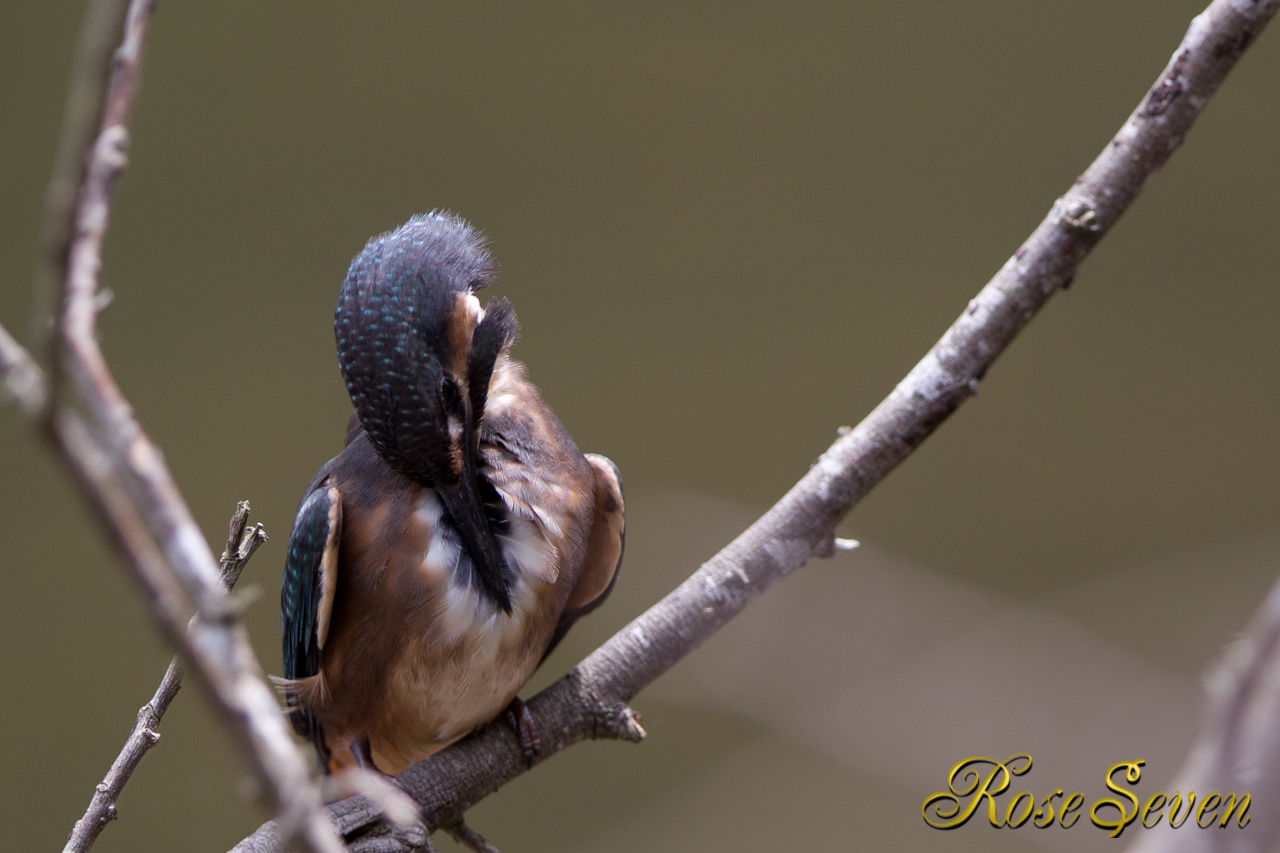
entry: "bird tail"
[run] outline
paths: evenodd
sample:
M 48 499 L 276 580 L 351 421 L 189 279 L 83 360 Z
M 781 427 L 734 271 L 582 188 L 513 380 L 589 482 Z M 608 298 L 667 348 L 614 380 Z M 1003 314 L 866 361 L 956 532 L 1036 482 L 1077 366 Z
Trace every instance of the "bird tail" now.
M 284 701 L 286 714 L 298 735 L 313 744 L 316 750 L 317 765 L 320 772 L 325 774 L 329 772 L 330 752 L 325 742 L 323 730 L 312 708 L 328 700 L 329 694 L 322 672 L 309 678 L 293 679 L 270 676 L 270 680 Z

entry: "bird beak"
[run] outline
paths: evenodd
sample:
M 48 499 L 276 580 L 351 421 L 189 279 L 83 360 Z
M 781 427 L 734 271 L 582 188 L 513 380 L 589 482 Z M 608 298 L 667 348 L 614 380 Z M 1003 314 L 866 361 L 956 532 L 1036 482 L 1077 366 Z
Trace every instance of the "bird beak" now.
M 459 481 L 454 484 L 437 483 L 435 488 L 459 533 L 468 552 L 476 563 L 476 570 L 484 575 L 491 583 L 485 584 L 492 589 L 505 591 L 507 570 L 484 509 L 473 461 L 467 453 Z M 509 611 L 511 605 L 504 594 L 498 599 L 504 610 Z

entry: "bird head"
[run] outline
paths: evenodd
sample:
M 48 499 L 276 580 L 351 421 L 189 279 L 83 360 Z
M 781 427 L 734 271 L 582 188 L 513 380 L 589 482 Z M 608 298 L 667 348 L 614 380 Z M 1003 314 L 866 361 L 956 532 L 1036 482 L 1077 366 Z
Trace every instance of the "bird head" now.
M 351 264 L 336 306 L 335 327 L 340 368 L 360 423 L 380 456 L 395 470 L 425 486 L 435 488 L 487 586 L 502 587 L 499 604 L 505 603 L 505 567 L 485 512 L 479 472 L 478 447 L 485 402 L 496 360 L 514 341 L 519 325 L 506 299 L 491 300 L 483 309 L 474 293 L 491 282 L 496 270 L 481 237 L 467 222 L 451 214 L 434 212 L 414 217 L 398 229 L 370 240 Z

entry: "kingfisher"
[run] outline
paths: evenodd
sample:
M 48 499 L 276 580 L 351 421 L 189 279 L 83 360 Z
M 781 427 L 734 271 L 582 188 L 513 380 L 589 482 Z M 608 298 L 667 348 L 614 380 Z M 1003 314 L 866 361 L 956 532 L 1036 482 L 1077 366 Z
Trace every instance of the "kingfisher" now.
M 353 407 L 343 450 L 316 472 L 299 503 L 288 546 L 281 593 L 284 679 L 280 679 L 295 729 L 315 744 L 322 770 L 333 772 L 355 765 L 393 776 L 504 713 L 530 763 L 538 752 L 537 731 L 516 693 L 575 621 L 601 604 L 613 587 L 622 559 L 625 529 L 623 489 L 617 468 L 603 456 L 583 454 L 509 352 L 519 331 L 515 313 L 505 297 L 481 305 L 475 293 L 494 281 L 495 267 L 481 234 L 455 214 L 432 211 L 370 241 L 351 263 L 334 312 L 338 361 Z

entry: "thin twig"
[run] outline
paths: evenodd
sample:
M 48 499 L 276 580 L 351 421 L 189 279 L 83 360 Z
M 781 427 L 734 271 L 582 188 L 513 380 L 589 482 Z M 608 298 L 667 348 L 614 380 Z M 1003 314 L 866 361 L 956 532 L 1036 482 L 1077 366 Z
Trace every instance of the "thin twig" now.
M 63 457 L 113 540 L 129 559 L 157 622 L 170 642 L 181 650 L 191 675 L 203 687 L 236 746 L 240 748 L 290 837 L 297 837 L 309 851 L 339 851 L 344 849 L 321 810 L 322 800 L 305 761 L 291 737 L 275 697 L 267 685 L 239 618 L 241 609 L 224 591 L 207 590 L 199 618 L 186 630 L 194 609 L 174 573 L 173 552 L 204 555 L 212 568 L 214 560 L 193 522 L 178 528 L 158 542 L 154 532 L 163 523 L 151 503 L 135 500 L 136 493 L 120 470 L 130 464 L 146 465 L 152 478 L 159 476 L 156 467 L 162 464 L 157 451 L 142 438 L 133 441 L 137 458 L 127 463 L 99 445 L 85 423 L 75 413 L 59 409 L 55 427 Z M 171 540 L 186 536 L 187 542 L 177 546 Z
M 227 589 L 233 588 L 248 561 L 260 546 L 270 539 L 260 523 L 249 528 L 248 523 L 250 506 L 248 501 L 240 501 L 232 518 L 226 547 L 219 560 L 219 573 Z
M 128 134 L 125 124 L 133 102 L 151 0 L 131 0 L 109 87 L 101 106 L 102 126 L 92 147 L 77 196 L 74 233 L 66 257 L 56 336 L 42 410 L 35 411 L 34 426 L 62 457 L 106 533 L 128 559 L 160 629 L 181 654 L 251 768 L 264 796 L 278 816 L 286 845 L 295 840 L 312 853 L 336 853 L 346 849 L 323 812 L 320 792 L 256 659 L 239 616 L 243 605 L 230 597 L 222 583 L 215 560 L 158 450 L 143 432 L 109 370 L 96 340 L 96 317 L 101 306 L 98 278 L 114 183 L 124 166 Z M 88 15 L 97 22 L 116 0 L 93 0 Z M 15 354 L 6 334 L 4 365 L 23 365 L 31 360 Z M 20 391 L 33 373 L 28 369 L 22 381 L 6 375 L 5 388 Z M 92 66 L 92 57 L 81 57 L 76 66 Z M 17 399 L 36 400 L 33 392 Z M 55 184 L 67 176 L 56 171 Z
M 1118 133 L 1037 228 L 913 370 L 859 426 L 838 439 L 780 502 L 675 590 L 602 645 L 572 671 L 527 703 L 543 738 L 543 759 L 583 739 L 625 733 L 626 701 L 696 647 L 761 594 L 814 555 L 831 549 L 834 528 L 849 510 L 975 392 L 987 369 L 1055 292 L 1069 284 L 1082 260 L 1119 218 L 1178 145 L 1229 70 L 1280 7 L 1280 0 L 1215 0 L 1193 22 L 1171 61 Z M 492 723 L 473 736 L 407 769 L 397 781 L 421 806 L 429 827 L 452 826 L 468 808 L 529 768 L 509 728 Z M 329 809 L 348 839 L 377 821 L 370 810 L 339 803 Z M 265 853 L 279 849 L 279 830 L 269 823 L 235 848 L 238 853 Z
M 76 822 L 64 848 L 64 853 L 86 853 L 108 823 L 118 817 L 117 804 L 120 794 L 144 756 L 160 739 L 157 729 L 170 704 L 181 688 L 183 672 L 179 659 L 174 657 L 152 699 L 139 710 L 135 723 L 122 749 L 102 782 L 95 787 L 95 792 L 83 817 Z M 227 545 L 220 561 L 220 573 L 228 589 L 234 586 L 246 564 L 253 554 L 268 538 L 260 524 L 248 528 L 249 506 L 248 501 L 241 501 L 232 517 Z

